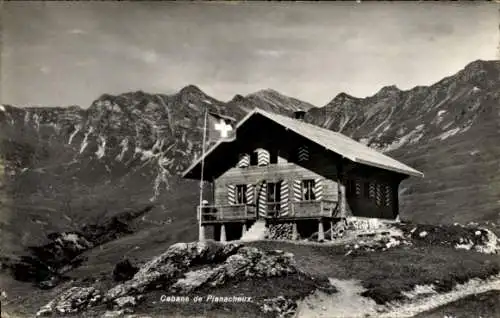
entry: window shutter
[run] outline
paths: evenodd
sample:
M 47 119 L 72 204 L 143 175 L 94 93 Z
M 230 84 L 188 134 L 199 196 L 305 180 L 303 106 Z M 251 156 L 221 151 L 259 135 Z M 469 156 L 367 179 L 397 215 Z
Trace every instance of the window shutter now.
M 385 206 L 389 207 L 392 206 L 392 202 L 391 187 L 389 185 L 385 185 L 385 202 Z
M 375 198 L 375 194 L 376 190 L 375 188 L 375 184 L 370 182 L 369 184 L 368 195 L 369 193 L 369 198 L 371 199 Z
M 302 196 L 303 198 L 302 191 L 302 182 L 300 179 L 296 179 L 294 180 L 293 181 L 293 191 L 294 201 L 298 202 L 302 201 Z
M 382 185 L 380 184 L 376 184 L 376 202 L 377 206 L 381 206 L 382 204 L 383 194 L 382 189 Z
M 307 146 L 305 145 L 298 147 L 298 152 L 297 154 L 299 163 L 300 162 L 308 161 L 309 159 L 309 151 Z
M 241 154 L 240 157 L 238 164 L 238 168 L 244 168 L 249 166 L 250 162 L 250 155 L 245 153 L 246 154 Z
M 258 166 L 264 166 L 269 165 L 270 161 L 270 155 L 268 151 L 264 149 L 257 149 L 258 161 Z
M 255 188 L 253 184 L 247 184 L 247 190 L 246 194 L 247 198 L 247 204 L 255 204 Z
M 258 201 L 259 202 L 258 206 L 259 216 L 262 217 L 266 217 L 267 215 L 267 186 L 266 182 L 263 182 L 261 185 L 259 192 L 259 196 Z
M 280 216 L 285 216 L 289 214 L 289 189 L 288 180 L 282 180 L 281 183 L 280 187 L 281 207 Z
M 319 178 L 314 180 L 314 192 L 316 200 L 319 201 L 323 200 L 323 179 Z
M 236 203 L 236 186 L 233 184 L 229 184 L 227 187 L 228 200 L 228 204 L 231 205 L 237 204 Z

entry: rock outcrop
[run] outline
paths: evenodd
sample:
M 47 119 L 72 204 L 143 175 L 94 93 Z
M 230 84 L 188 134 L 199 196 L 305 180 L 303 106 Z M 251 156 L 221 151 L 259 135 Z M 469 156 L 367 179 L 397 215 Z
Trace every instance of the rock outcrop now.
M 67 290 L 44 306 L 37 312 L 36 316 L 48 316 L 54 314 L 65 315 L 78 313 L 98 303 L 102 298 L 100 291 L 92 287 L 72 287 Z
M 214 264 L 224 261 L 230 256 L 236 253 L 240 246 L 236 244 L 223 244 L 210 241 L 206 242 L 178 243 L 173 245 L 164 253 L 150 261 L 140 268 L 138 272 L 129 280 L 110 289 L 106 294 L 106 300 L 111 301 L 117 298 L 131 295 L 140 294 L 150 288 L 167 285 L 174 282 L 176 278 L 180 277 L 190 266 Z
M 188 295 L 204 288 L 226 287 L 235 284 L 251 284 L 251 279 L 263 280 L 270 279 L 278 280 L 283 279 L 301 279 L 302 283 L 307 285 L 301 293 L 306 294 L 316 288 L 325 288 L 321 279 L 317 279 L 299 270 L 296 265 L 293 254 L 279 250 L 267 251 L 254 247 L 231 243 L 223 243 L 212 241 L 204 242 L 178 243 L 171 246 L 163 253 L 140 267 L 133 277 L 109 289 L 102 298 L 100 291 L 92 287 L 74 287 L 69 289 L 40 309 L 38 316 L 57 314 L 70 314 L 79 313 L 92 306 L 100 303 L 105 304 L 110 311 L 106 315 L 115 315 L 133 311 L 149 293 L 158 290 L 166 291 L 174 295 Z M 289 317 L 296 309 L 297 295 L 289 299 L 283 296 L 275 298 L 267 296 L 263 296 L 251 294 L 251 302 L 265 313 L 272 313 L 280 317 Z
M 206 284 L 210 286 L 216 286 L 221 285 L 233 279 L 238 280 L 250 277 L 269 277 L 282 276 L 298 272 L 292 254 L 279 251 L 264 252 L 254 247 L 241 247 L 236 254 L 229 256 L 224 263 L 213 268 L 205 268 L 194 271 L 188 272 L 173 285 L 171 289 L 176 292 L 186 294 Z

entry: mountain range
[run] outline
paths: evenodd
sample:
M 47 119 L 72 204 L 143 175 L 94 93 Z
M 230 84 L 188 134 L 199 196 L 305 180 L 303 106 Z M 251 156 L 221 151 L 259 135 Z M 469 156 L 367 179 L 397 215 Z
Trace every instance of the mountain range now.
M 238 94 L 228 101 L 221 101 L 206 94 L 198 87 L 190 85 L 171 95 L 149 93 L 138 91 L 115 95 L 103 94 L 87 108 L 75 106 L 61 107 L 19 107 L 4 104 L 0 106 L 0 213 L 1 255 L 16 255 L 46 240 L 49 233 L 78 230 L 89 224 L 98 224 L 104 219 L 128 211 L 135 211 L 151 206 L 147 213 L 133 222 L 134 243 L 143 246 L 152 240 L 189 241 L 195 239 L 197 234 L 195 208 L 198 194 L 196 182 L 181 179 L 180 174 L 200 154 L 204 108 L 239 119 L 256 107 L 290 116 L 297 109 L 306 110 L 306 121 L 342 133 L 383 152 L 423 172 L 425 179 L 409 178 L 400 188 L 402 219 L 423 223 L 500 223 L 500 61 L 477 60 L 467 65 L 457 73 L 429 86 L 418 86 L 409 90 L 401 90 L 394 86 L 384 87 L 371 97 L 359 98 L 341 92 L 326 105 L 319 107 L 268 89 L 244 96 Z

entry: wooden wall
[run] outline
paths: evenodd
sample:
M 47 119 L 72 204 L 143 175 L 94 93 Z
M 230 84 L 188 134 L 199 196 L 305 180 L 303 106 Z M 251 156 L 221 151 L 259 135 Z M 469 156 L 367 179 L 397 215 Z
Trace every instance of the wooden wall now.
M 238 141 L 234 144 L 234 152 L 228 152 L 223 158 L 219 157 L 214 159 L 218 170 L 213 173 L 215 205 L 228 205 L 227 184 L 256 184 L 263 180 L 270 182 L 289 180 L 289 199 L 293 199 L 292 180 L 301 179 L 323 179 L 323 199 L 337 200 L 338 192 L 338 180 L 346 189 L 346 210 L 355 216 L 361 216 L 385 218 L 394 218 L 399 214 L 398 189 L 400 182 L 408 176 L 355 163 L 344 158 L 289 130 L 272 125 L 267 121 L 256 118 L 254 123 L 238 130 Z M 278 163 L 265 166 L 251 166 L 243 168 L 237 168 L 239 154 L 252 152 L 259 148 L 278 152 Z M 365 195 L 364 186 L 366 182 L 388 185 L 391 204 L 387 205 L 372 197 Z M 362 189 L 359 194 L 348 187 L 350 179 L 360 181 Z M 306 147 L 308 152 L 308 159 L 300 161 L 297 152 L 300 147 Z
M 331 200 L 337 200 L 337 195 L 338 191 L 336 182 L 298 165 L 288 162 L 273 164 L 266 166 L 251 166 L 244 168 L 237 168 L 235 167 L 230 169 L 215 181 L 215 204 L 220 205 L 228 205 L 227 185 L 232 184 L 256 184 L 264 180 L 268 182 L 277 182 L 281 180 L 287 180 L 289 187 L 289 199 L 293 198 L 292 187 L 293 180 L 314 179 L 323 179 L 323 198 Z

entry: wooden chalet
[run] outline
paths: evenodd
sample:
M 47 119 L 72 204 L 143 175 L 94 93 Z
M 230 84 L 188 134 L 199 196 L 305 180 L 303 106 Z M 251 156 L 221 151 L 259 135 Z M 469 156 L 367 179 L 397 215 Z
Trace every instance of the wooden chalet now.
M 184 172 L 183 177 L 200 180 L 202 159 L 204 159 L 203 179 L 212 183 L 213 192 L 204 197 L 209 203 L 202 208 L 201 217 L 200 240 L 205 239 L 205 229 L 210 226 L 215 239 L 238 239 L 256 220 L 265 220 L 266 224 L 293 222 L 294 232 L 317 231 L 320 236 L 336 220 L 349 216 L 395 219 L 399 213 L 398 192 L 399 184 L 409 176 L 423 177 L 422 173 L 342 134 L 303 122 L 304 111 L 296 112 L 294 118 L 254 109 L 235 126 L 235 138 L 229 142 L 219 141 L 207 151 L 204 157 L 197 160 Z

